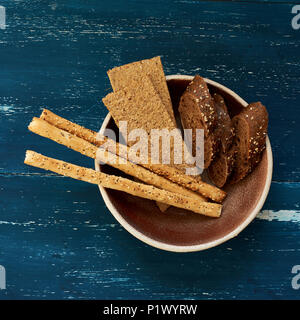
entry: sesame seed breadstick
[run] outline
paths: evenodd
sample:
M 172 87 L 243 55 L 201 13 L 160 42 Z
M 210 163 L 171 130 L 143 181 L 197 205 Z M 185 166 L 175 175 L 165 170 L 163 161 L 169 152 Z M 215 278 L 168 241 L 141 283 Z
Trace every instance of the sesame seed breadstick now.
M 97 147 L 81 138 L 78 137 L 68 132 L 58 128 L 39 118 L 34 117 L 28 127 L 30 131 L 44 137 L 52 140 L 67 147 L 79 152 L 84 155 L 94 159 L 96 159 Z
M 204 197 L 171 181 L 129 161 L 128 160 L 125 164 L 120 157 L 104 149 L 98 148 L 85 140 L 63 130 L 58 128 L 39 118 L 33 118 L 33 119 L 29 126 L 29 130 L 37 134 L 50 139 L 56 142 L 74 150 L 86 156 L 108 164 L 144 182 L 169 191 L 175 192 L 189 196 L 199 201 L 205 201 Z
M 178 169 L 164 164 L 155 164 L 147 163 L 147 161 L 141 161 L 140 165 L 147 169 L 176 183 L 184 187 L 200 194 L 217 202 L 222 202 L 226 196 L 226 193 L 222 190 L 206 183 L 195 179 L 193 176 L 186 175 Z M 97 138 L 97 133 L 78 125 L 55 114 L 48 110 L 44 109 L 41 118 L 57 127 L 75 135 L 97 146 L 101 146 L 105 141 L 109 141 L 111 139 L 105 139 L 105 137 L 98 134 L 102 141 Z M 131 155 L 130 148 L 122 144 L 116 143 L 116 153 L 121 157 L 127 159 L 127 154 L 131 160 L 132 159 Z M 108 143 L 108 150 L 114 153 L 113 147 L 113 143 Z
M 83 139 L 99 147 L 100 146 L 106 141 L 106 137 L 104 136 L 103 135 L 103 140 L 101 142 L 97 136 L 97 132 L 94 131 L 83 127 L 66 119 L 61 117 L 46 109 L 43 109 L 42 114 L 41 112 L 40 118 L 55 126 L 56 127 L 66 131 Z
M 216 187 L 205 182 L 196 180 L 192 177 L 188 175 L 172 173 L 168 170 L 161 167 L 157 167 L 157 165 L 148 164 L 147 167 L 150 170 L 158 174 L 163 176 L 172 181 L 186 188 L 203 195 L 205 197 L 217 202 L 222 202 L 226 196 L 226 192 Z
M 98 148 L 97 153 L 97 159 L 104 162 L 108 162 L 109 165 L 113 166 L 126 173 L 146 183 L 157 187 L 161 189 L 177 193 L 188 196 L 196 200 L 201 201 L 207 200 L 201 195 L 183 187 L 171 181 L 148 170 L 140 166 L 128 161 L 127 164 L 119 163 L 119 157 L 116 155 L 104 149 Z
M 87 168 L 82 167 L 44 156 L 33 151 L 27 150 L 24 163 L 32 166 L 55 172 L 62 175 L 94 184 L 100 185 L 106 188 L 123 191 L 132 195 L 165 203 L 177 207 L 193 211 L 197 213 L 212 217 L 220 217 L 222 208 L 220 204 L 205 202 L 200 202 L 189 197 L 175 193 L 159 189 L 155 187 L 138 183 L 121 177 L 110 175 Z

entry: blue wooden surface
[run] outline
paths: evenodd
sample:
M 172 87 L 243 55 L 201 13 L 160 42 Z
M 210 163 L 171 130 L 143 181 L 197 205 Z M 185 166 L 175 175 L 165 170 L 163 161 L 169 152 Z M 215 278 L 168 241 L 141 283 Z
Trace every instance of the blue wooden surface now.
M 299 139 L 300 57 L 299 53 L 300 33 L 291 27 L 293 1 L 216 2 L 208 1 L 41 1 L 1 1 L 7 10 L 7 28 L 0 31 L 0 263 L 7 269 L 7 290 L 0 290 L 0 299 L 132 299 L 238 299 L 300 299 L 300 290 L 294 290 L 291 285 L 293 265 L 300 264 L 300 182 Z M 25 166 L 23 162 L 25 149 L 29 149 L 85 166 L 94 166 L 91 160 L 28 132 L 26 124 L 45 107 L 69 119 L 97 131 L 107 112 L 100 99 L 111 89 L 105 71 L 114 66 L 149 57 L 161 54 L 166 74 L 200 74 L 222 83 L 236 91 L 247 101 L 261 100 L 268 108 L 270 115 L 269 133 L 274 153 L 274 172 L 271 190 L 261 215 L 236 238 L 208 251 L 186 254 L 169 253 L 147 246 L 131 236 L 115 221 L 106 208 L 97 187 Z

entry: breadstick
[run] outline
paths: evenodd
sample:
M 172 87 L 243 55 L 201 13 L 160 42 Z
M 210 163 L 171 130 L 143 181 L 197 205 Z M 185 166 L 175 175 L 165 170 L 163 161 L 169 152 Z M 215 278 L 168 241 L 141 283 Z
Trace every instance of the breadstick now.
M 104 141 L 100 141 L 99 138 L 97 140 L 97 132 L 91 130 L 83 127 L 79 125 L 61 117 L 46 109 L 43 109 L 41 116 L 40 114 L 40 119 L 42 119 L 53 125 L 58 128 L 64 130 L 85 140 L 99 147 L 100 146 L 106 141 L 106 137 L 102 136 Z
M 179 193 L 191 197 L 199 201 L 205 201 L 204 197 L 188 189 L 186 189 L 179 185 L 142 167 L 133 163 L 129 161 L 125 164 L 119 163 L 120 159 L 118 156 L 104 149 L 98 148 L 97 153 L 97 159 L 103 162 L 107 162 L 110 165 L 148 184 L 158 187 L 158 188 L 172 192 Z
M 139 165 L 184 187 L 200 194 L 217 202 L 222 202 L 226 196 L 226 193 L 220 189 L 204 182 L 198 181 L 193 177 L 185 174 L 177 168 L 162 164 L 152 164 L 147 161 L 142 161 Z M 97 146 L 101 146 L 106 141 L 111 140 L 98 134 L 102 141 L 97 140 L 97 133 L 69 121 L 56 115 L 48 110 L 44 109 L 43 113 L 41 114 L 41 118 L 57 127 L 73 134 Z M 129 159 L 132 159 L 130 150 L 127 146 L 117 143 L 116 144 L 116 151 L 119 156 L 127 159 L 127 154 Z M 114 153 L 113 147 L 113 143 L 108 143 L 108 150 Z
M 144 182 L 169 191 L 180 193 L 193 198 L 199 201 L 205 201 L 204 197 L 188 189 L 186 189 L 169 180 L 133 163 L 128 161 L 125 164 L 120 157 L 104 149 L 99 148 L 81 138 L 56 127 L 41 119 L 37 118 L 33 118 L 33 119 L 29 126 L 29 130 L 37 134 L 52 140 L 91 158 L 99 160 L 112 166 L 130 175 L 135 177 Z
M 222 208 L 220 204 L 205 202 L 200 202 L 184 195 L 182 195 L 164 190 L 159 189 L 155 187 L 134 182 L 125 178 L 110 175 L 87 168 L 82 167 L 44 156 L 33 151 L 27 150 L 24 163 L 33 166 L 58 173 L 58 174 L 66 176 L 91 183 L 100 185 L 104 187 L 125 192 L 135 196 L 158 201 L 177 207 L 193 211 L 197 213 L 212 217 L 220 217 Z
M 197 181 L 190 176 L 181 174 L 178 175 L 174 174 L 170 174 L 170 171 L 165 170 L 161 167 L 159 168 L 152 164 L 148 164 L 147 167 L 149 170 L 154 172 L 165 177 L 170 180 L 188 189 L 203 195 L 204 197 L 209 198 L 217 202 L 222 202 L 226 196 L 226 192 L 214 186 L 209 184 L 202 181 Z
M 66 131 L 83 139 L 100 148 L 105 142 L 109 142 L 107 147 L 109 151 L 115 153 L 124 159 L 128 159 L 128 156 L 127 156 L 129 149 L 128 147 L 124 145 L 114 141 L 101 134 L 81 126 L 68 120 L 61 117 L 44 108 L 42 113 L 39 118 L 44 120 L 56 127 Z M 147 159 L 142 159 L 143 162 L 148 162 Z M 116 146 L 116 150 L 114 150 L 114 146 Z

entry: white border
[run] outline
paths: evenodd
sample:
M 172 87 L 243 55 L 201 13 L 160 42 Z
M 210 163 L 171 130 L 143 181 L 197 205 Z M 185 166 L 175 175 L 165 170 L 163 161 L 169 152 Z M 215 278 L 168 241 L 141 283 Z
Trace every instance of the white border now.
M 112 214 L 116 219 L 127 231 L 140 240 L 152 246 L 163 250 L 175 252 L 190 252 L 199 251 L 214 247 L 238 235 L 256 216 L 260 211 L 267 197 L 270 188 L 273 168 L 273 162 L 272 151 L 269 138 L 267 135 L 266 142 L 266 147 L 268 167 L 266 182 L 261 196 L 256 206 L 246 220 L 230 233 L 216 240 L 201 244 L 188 246 L 180 245 L 173 245 L 158 241 L 151 238 L 140 232 L 133 227 L 124 219 L 111 202 L 108 196 L 106 189 L 99 185 L 99 189 L 106 205 Z M 247 107 L 248 103 L 231 90 L 220 84 L 209 79 L 205 79 L 206 82 L 227 92 L 242 104 Z M 167 80 L 178 79 L 183 79 L 192 80 L 194 76 L 180 75 L 170 75 L 166 77 Z M 111 118 L 109 113 L 104 120 L 99 133 L 103 133 Z M 99 165 L 95 159 L 95 167 L 98 172 L 100 169 Z

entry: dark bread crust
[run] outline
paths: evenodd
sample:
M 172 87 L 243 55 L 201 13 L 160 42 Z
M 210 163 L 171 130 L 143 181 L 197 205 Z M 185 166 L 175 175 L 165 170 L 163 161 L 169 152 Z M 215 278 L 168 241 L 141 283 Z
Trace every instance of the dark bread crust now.
M 218 153 L 208 169 L 208 174 L 210 179 L 214 184 L 215 185 L 220 188 L 224 186 L 226 182 L 228 177 L 231 173 L 235 162 L 235 150 L 234 146 L 226 153 L 222 152 Z
M 215 105 L 208 88 L 203 78 L 198 75 L 197 74 L 187 87 L 187 88 L 181 97 L 179 105 L 179 111 L 182 125 L 184 129 L 193 129 L 192 152 L 195 156 L 196 144 L 196 129 L 204 129 L 204 168 L 208 168 L 213 159 L 216 149 L 216 142 L 213 133 L 215 127 L 217 123 L 217 115 Z
M 236 183 L 242 179 L 254 169 L 261 159 L 262 153 L 266 146 L 266 139 L 268 123 L 268 113 L 265 107 L 259 102 L 250 104 L 242 110 L 242 112 L 234 117 L 232 121 L 235 128 L 235 133 L 234 144 L 236 148 L 236 160 L 232 174 L 229 179 L 228 183 Z
M 186 89 L 186 93 L 189 93 L 195 97 L 196 104 L 197 110 L 196 108 L 195 112 L 200 111 L 204 121 L 205 134 L 208 135 L 212 132 L 215 127 L 217 123 L 217 116 L 215 107 L 214 102 L 210 94 L 209 90 L 205 81 L 200 75 L 196 75 L 192 81 L 189 84 Z
M 215 185 L 219 187 L 223 187 L 229 175 L 231 174 L 234 163 L 235 157 L 235 148 L 232 147 L 232 143 L 234 135 L 234 129 L 224 100 L 222 96 L 218 94 L 214 94 L 213 96 L 216 108 L 218 120 L 217 125 L 214 131 L 214 135 L 216 140 L 217 152 L 215 158 L 210 165 L 208 169 L 208 174 L 210 179 Z
M 224 100 L 222 96 L 216 93 L 213 96 L 213 97 L 215 104 L 217 115 L 217 125 L 214 131 L 215 138 L 218 145 L 219 150 L 225 153 L 229 150 L 232 144 L 233 139 L 234 135 L 234 130 L 231 119 L 229 115 L 227 107 Z

